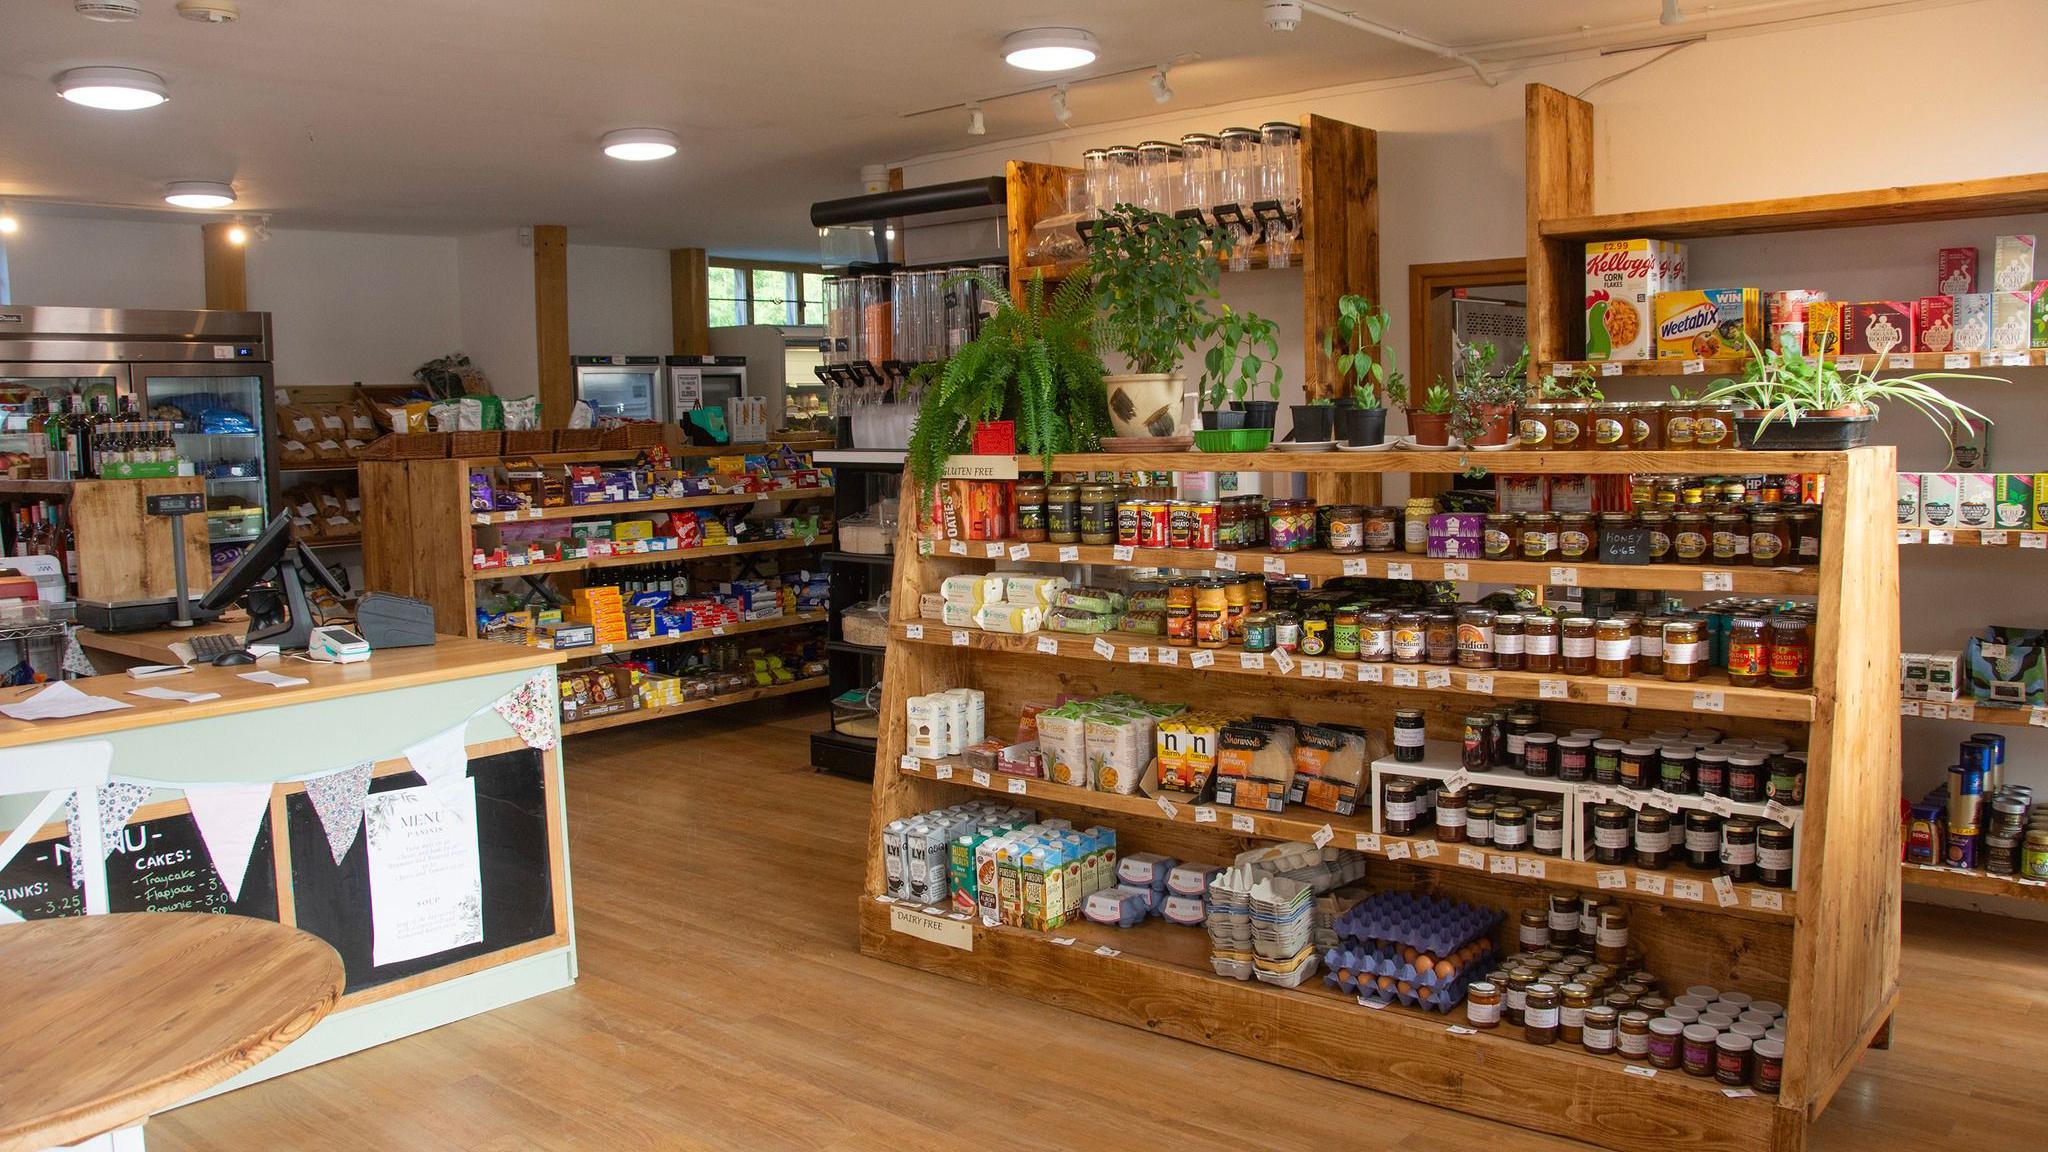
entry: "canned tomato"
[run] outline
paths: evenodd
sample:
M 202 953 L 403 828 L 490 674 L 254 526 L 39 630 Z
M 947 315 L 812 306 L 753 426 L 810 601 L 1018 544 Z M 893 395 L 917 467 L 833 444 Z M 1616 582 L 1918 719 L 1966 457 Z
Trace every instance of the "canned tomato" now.
M 1138 546 L 1141 541 L 1141 506 L 1137 503 L 1129 500 L 1118 503 L 1116 513 L 1116 522 L 1117 544 L 1125 546 Z
M 1186 502 L 1170 502 L 1168 507 L 1169 527 L 1169 547 L 1180 549 L 1191 548 L 1193 535 L 1193 514 L 1192 505 Z
M 1217 530 L 1218 512 L 1217 505 L 1212 502 L 1196 502 L 1191 507 L 1191 529 L 1188 547 L 1198 550 L 1214 550 L 1217 545 Z

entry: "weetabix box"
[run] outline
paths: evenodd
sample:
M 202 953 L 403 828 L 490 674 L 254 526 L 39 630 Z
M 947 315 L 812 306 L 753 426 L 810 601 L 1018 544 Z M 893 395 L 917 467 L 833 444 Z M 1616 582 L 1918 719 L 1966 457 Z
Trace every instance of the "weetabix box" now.
M 2036 237 L 2030 234 L 2001 235 L 1995 240 L 1991 288 L 1995 291 L 2020 291 L 2030 289 L 2036 279 L 2034 270 Z
M 1588 242 L 1585 253 L 1586 327 L 1586 357 L 1590 360 L 1639 360 L 1652 358 L 1654 346 L 1651 301 L 1661 292 L 1685 288 L 1687 252 L 1683 244 L 1647 239 Z
M 1954 330 L 1953 298 L 1947 295 L 1923 297 L 1917 303 L 1915 309 L 1915 324 L 1917 337 L 1916 350 L 1926 352 L 1947 352 L 1952 350 Z
M 1911 351 L 1915 346 L 1915 321 L 1913 305 L 1898 301 L 1849 302 L 1845 311 L 1841 352 L 1847 355 L 1885 354 L 1895 351 Z
M 1951 341 L 1951 350 L 1958 351 L 1983 352 L 1990 349 L 1991 318 L 1991 299 L 1989 294 L 1972 293 L 1952 296 L 1952 322 L 1954 331 Z
M 1763 342 L 1761 295 L 1755 288 L 1660 291 L 1652 300 L 1656 326 L 1656 356 L 1660 359 L 1680 359 L 1748 356 L 1748 344 Z
M 1975 292 L 1979 254 L 1978 249 L 1973 247 L 1940 248 L 1937 259 L 1937 293 L 1952 296 Z
M 1847 303 L 1839 301 L 1812 301 L 1806 307 L 1806 326 L 1804 336 L 1804 350 L 1807 356 L 1822 357 L 1841 352 L 1841 337 Z
M 2031 474 L 1998 474 L 1994 479 L 1994 526 L 2001 529 L 2025 529 L 2030 526 L 2034 502 L 2035 476 Z
M 1991 327 L 1990 350 L 2003 353 L 2028 351 L 2031 346 L 2034 294 L 2031 285 L 2026 289 L 2018 291 L 1999 290 L 1991 293 Z

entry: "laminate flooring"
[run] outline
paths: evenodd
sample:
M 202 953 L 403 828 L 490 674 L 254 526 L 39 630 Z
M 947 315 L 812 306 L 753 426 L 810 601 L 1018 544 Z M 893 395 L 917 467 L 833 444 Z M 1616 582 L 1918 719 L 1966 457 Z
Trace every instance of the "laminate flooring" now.
M 1274 1067 L 860 956 L 855 947 L 855 909 L 868 833 L 868 786 L 810 771 L 806 736 L 822 719 L 810 704 L 799 703 L 664 721 L 580 737 L 567 744 L 567 791 L 580 981 L 566 989 L 170 1112 L 146 1127 L 151 1152 L 227 1149 L 415 1150 L 664 1149 L 843 1152 L 859 1149 L 1340 1150 L 1347 1152 L 1563 1152 L 1587 1147 Z M 1905 914 L 1904 995 L 1890 1051 L 1868 1052 L 1812 1133 L 1815 1152 L 1964 1148 L 1977 1152 L 2048 1148 L 2048 926 L 1911 905 Z

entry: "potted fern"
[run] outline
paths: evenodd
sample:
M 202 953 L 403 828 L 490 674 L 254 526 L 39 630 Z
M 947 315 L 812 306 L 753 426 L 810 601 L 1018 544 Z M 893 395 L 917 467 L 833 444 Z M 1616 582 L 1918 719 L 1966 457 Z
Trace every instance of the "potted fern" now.
M 1048 471 L 1054 454 L 1095 451 L 1111 426 L 1104 386 L 1104 366 L 1093 349 L 1090 289 L 1085 278 L 1069 279 L 1047 298 L 1042 272 L 1029 281 L 1022 301 L 1015 300 L 1004 284 L 977 271 L 947 280 L 947 288 L 971 281 L 979 287 L 983 301 L 995 305 L 977 336 L 955 352 L 923 396 L 909 442 L 908 463 L 922 497 L 928 499 L 950 456 L 971 452 L 977 427 L 987 421 L 1013 420 L 1019 450 L 1040 457 Z
M 1384 441 L 1386 398 L 1405 387 L 1403 374 L 1393 367 L 1392 351 L 1380 345 L 1387 326 L 1386 310 L 1361 295 L 1345 295 L 1339 298 L 1336 322 L 1324 332 L 1323 355 L 1333 358 L 1339 384 L 1350 379 L 1350 396 L 1337 401 L 1335 433 L 1350 446 L 1370 446 Z
M 1181 219 L 1122 204 L 1102 215 L 1089 254 L 1096 319 L 1096 344 L 1103 353 L 1117 353 L 1130 370 L 1104 377 L 1110 417 L 1118 437 L 1167 438 L 1185 434 L 1183 363 L 1211 321 L 1206 302 L 1216 297 L 1219 272 L 1217 251 L 1226 251 L 1231 240 L 1195 219 Z
M 1960 380 L 2005 383 L 2001 378 L 1966 373 L 1928 372 L 1883 378 L 1859 367 L 1845 374 L 1827 358 L 1803 356 L 1794 337 L 1786 335 L 1778 348 L 1762 350 L 1746 338 L 1750 354 L 1742 381 L 1720 380 L 1701 399 L 1706 402 L 1732 402 L 1738 406 L 1735 421 L 1739 444 L 1763 450 L 1840 450 L 1864 443 L 1878 418 L 1880 404 L 1895 401 L 1920 412 L 1941 431 L 1952 447 L 1955 425 L 1992 422 L 1981 413 L 1944 395 L 1929 381 Z M 1890 350 L 1880 349 L 1872 359 L 1881 366 Z

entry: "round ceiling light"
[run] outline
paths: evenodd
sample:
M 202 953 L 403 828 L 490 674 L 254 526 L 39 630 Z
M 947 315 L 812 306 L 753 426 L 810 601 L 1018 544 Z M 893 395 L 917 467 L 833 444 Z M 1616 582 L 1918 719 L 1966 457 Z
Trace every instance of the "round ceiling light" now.
M 1064 71 L 1082 67 L 1096 60 L 1099 45 L 1093 35 L 1084 29 L 1067 27 L 1025 29 L 1006 36 L 1003 45 L 1003 54 L 1006 61 L 1013 66 L 1033 71 L 1047 72 Z
M 638 162 L 666 159 L 678 152 L 678 138 L 673 132 L 652 128 L 633 128 L 607 132 L 602 139 L 603 150 L 606 155 L 616 159 Z
M 168 98 L 164 80 L 154 73 L 125 67 L 84 67 L 68 70 L 57 77 L 56 84 L 59 94 L 68 101 L 96 109 L 124 111 L 145 109 L 164 103 Z
M 225 182 L 203 181 L 178 181 L 166 186 L 163 199 L 168 203 L 178 207 L 198 209 L 214 209 L 226 207 L 236 202 L 234 187 Z

